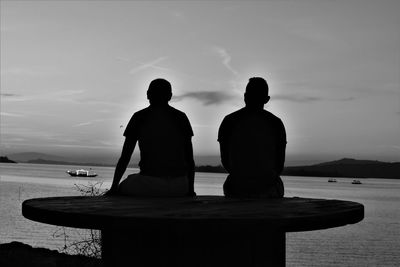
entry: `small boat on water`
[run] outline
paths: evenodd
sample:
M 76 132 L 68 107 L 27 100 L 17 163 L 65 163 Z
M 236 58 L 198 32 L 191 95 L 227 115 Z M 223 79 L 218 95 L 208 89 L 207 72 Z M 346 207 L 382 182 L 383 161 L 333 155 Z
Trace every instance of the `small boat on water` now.
M 352 184 L 362 184 L 360 180 L 354 180 L 353 179 Z
M 327 181 L 330 182 L 337 182 L 337 180 L 333 178 L 331 178 Z
M 76 177 L 95 177 L 98 175 L 95 173 L 91 172 L 87 170 L 81 169 L 77 170 L 67 170 L 66 173 L 67 173 L 71 176 Z

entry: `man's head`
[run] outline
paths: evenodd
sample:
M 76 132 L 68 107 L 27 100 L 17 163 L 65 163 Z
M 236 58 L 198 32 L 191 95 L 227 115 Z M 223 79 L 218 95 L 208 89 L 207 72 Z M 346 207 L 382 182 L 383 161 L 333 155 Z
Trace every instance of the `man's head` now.
M 170 100 L 172 96 L 172 92 L 171 85 L 168 81 L 164 79 L 159 78 L 152 81 L 151 82 L 148 89 L 147 93 L 147 97 L 150 102 L 150 104 L 166 104 Z
M 255 107 L 262 107 L 270 100 L 270 96 L 268 95 L 269 89 L 266 80 L 260 77 L 254 77 L 249 79 L 244 96 L 244 100 L 246 104 L 246 106 Z

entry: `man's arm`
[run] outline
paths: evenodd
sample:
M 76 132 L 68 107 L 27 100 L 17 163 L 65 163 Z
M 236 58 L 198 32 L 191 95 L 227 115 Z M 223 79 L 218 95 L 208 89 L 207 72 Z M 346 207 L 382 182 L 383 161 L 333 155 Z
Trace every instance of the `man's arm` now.
M 121 155 L 115 169 L 112 185 L 110 189 L 107 193 L 108 194 L 112 194 L 117 193 L 119 183 L 129 163 L 135 147 L 136 145 L 137 140 L 132 138 L 125 138 L 125 140 L 121 154 Z
M 185 146 L 185 158 L 188 169 L 188 173 L 189 189 L 189 193 L 188 191 L 189 196 L 195 196 L 196 194 L 194 190 L 195 169 L 195 166 L 193 152 L 193 148 L 192 144 L 191 137 L 187 139 Z
M 285 153 L 287 141 L 285 128 L 282 122 L 281 123 L 280 130 L 278 147 L 277 152 L 277 172 L 279 176 L 282 172 L 284 168 L 285 157 Z
M 277 160 L 277 171 L 279 175 L 281 174 L 284 168 L 285 156 L 286 143 L 284 143 L 279 147 L 278 151 Z
M 218 135 L 218 140 L 220 148 L 220 152 L 221 162 L 224 168 L 230 173 L 230 165 L 229 154 L 230 156 L 229 150 L 229 146 L 227 142 L 227 135 L 230 131 L 226 129 L 228 128 L 227 124 L 228 125 L 226 118 L 224 118 L 219 128 Z
M 220 151 L 221 161 L 224 168 L 230 173 L 230 167 L 229 152 L 228 145 L 225 143 L 227 142 L 219 141 L 220 147 Z

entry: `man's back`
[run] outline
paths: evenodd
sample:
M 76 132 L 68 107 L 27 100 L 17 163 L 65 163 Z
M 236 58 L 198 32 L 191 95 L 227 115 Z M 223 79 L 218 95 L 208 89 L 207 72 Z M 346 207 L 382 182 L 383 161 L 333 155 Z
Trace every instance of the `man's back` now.
M 162 176 L 169 175 L 173 176 L 180 175 L 184 175 L 187 171 L 185 156 L 185 140 L 190 139 L 193 134 L 189 121 L 184 113 L 167 105 L 166 106 L 156 107 L 151 106 L 137 112 L 133 115 L 124 134 L 127 137 L 131 137 L 138 140 L 140 150 L 141 158 L 139 165 L 142 173 L 146 175 Z
M 220 127 L 218 141 L 227 143 L 229 154 L 228 153 L 230 174 L 242 176 L 261 176 L 266 175 L 273 171 L 280 173 L 282 164 L 279 155 L 280 151 L 285 148 L 286 140 L 286 136 L 284 126 L 280 119 L 271 113 L 265 110 L 260 110 L 247 108 L 243 108 L 226 116 Z

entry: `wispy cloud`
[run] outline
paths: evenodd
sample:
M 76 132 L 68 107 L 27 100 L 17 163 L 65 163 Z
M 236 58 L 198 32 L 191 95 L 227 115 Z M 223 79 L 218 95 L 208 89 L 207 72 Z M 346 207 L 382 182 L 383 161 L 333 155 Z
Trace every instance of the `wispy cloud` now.
M 171 17 L 172 17 L 177 20 L 182 21 L 185 17 L 184 13 L 182 11 L 176 10 L 171 10 L 170 13 Z
M 4 69 L 2 69 L 0 73 L 2 76 L 5 75 L 27 76 L 35 77 L 39 76 L 43 76 L 56 75 L 64 74 L 65 73 L 52 67 L 46 66 L 33 66 L 31 67 L 12 67 Z
M 24 95 L 5 93 L 0 94 L 0 96 L 4 102 L 17 102 L 40 101 L 58 102 L 75 104 L 82 105 L 80 104 L 89 105 L 93 105 L 115 107 L 120 107 L 124 105 L 119 102 L 113 101 L 113 99 L 97 99 L 101 97 L 94 97 L 87 92 L 91 92 L 87 90 L 68 90 L 70 89 L 63 90 L 59 90 L 55 89 L 52 91 L 48 91 L 34 94 L 30 92 Z M 49 115 L 47 114 L 40 114 L 43 115 Z
M 82 90 L 60 90 L 54 89 L 51 91 L 44 92 L 32 94 L 27 94 L 23 96 L 15 94 L 1 94 L 2 97 L 6 97 L 5 101 L 14 102 L 30 101 L 41 100 L 58 101 L 69 102 L 73 101 L 74 96 L 83 94 L 86 91 Z
M 347 101 L 352 101 L 356 99 L 355 97 L 351 96 L 352 97 L 338 98 L 327 98 L 314 96 L 310 96 L 304 95 L 305 96 L 297 95 L 289 95 L 277 94 L 271 96 L 271 101 L 277 100 L 280 101 L 286 101 L 300 103 L 305 103 L 321 101 L 340 101 L 338 102 Z
M 53 93 L 47 95 L 53 96 L 57 96 L 64 97 L 78 95 L 82 94 L 86 91 L 84 90 L 59 90 L 61 91 L 57 91 Z
M 27 140 L 45 140 L 46 142 L 53 141 L 60 141 L 64 142 L 68 138 L 67 137 L 61 134 L 54 132 L 50 130 L 38 130 L 33 128 L 19 127 L 11 127 L 13 126 L 5 128 L 2 134 L 4 140 L 8 140 L 11 138 L 23 138 Z
M 201 102 L 206 106 L 216 104 L 214 105 L 218 105 L 224 102 L 228 102 L 234 100 L 239 100 L 243 98 L 242 94 L 234 94 L 233 92 L 221 91 L 199 91 L 197 92 L 190 92 L 179 95 L 173 97 L 172 101 L 180 101 L 184 99 L 194 99 Z M 308 103 L 322 101 L 336 101 L 340 102 L 349 101 L 353 101 L 357 98 L 352 96 L 343 98 L 329 98 L 316 96 L 300 95 L 294 95 L 276 94 L 271 96 L 271 101 L 285 101 L 299 103 Z
M 22 95 L 11 93 L 0 93 L 0 99 L 5 102 L 16 102 L 25 101 L 25 97 L 22 96 Z
M 277 94 L 279 95 L 275 95 L 271 96 L 271 101 L 277 100 L 293 102 L 302 103 L 309 102 L 313 102 L 322 100 L 322 98 L 318 97 L 308 96 L 290 95 L 285 95 Z
M 222 91 L 201 91 L 199 92 L 191 92 L 176 96 L 173 97 L 173 100 L 179 101 L 185 99 L 185 98 L 189 98 L 197 100 L 203 103 L 203 105 L 213 105 L 213 104 L 217 105 L 228 101 L 236 98 L 237 96 L 231 93 L 226 92 Z
M 0 96 L 3 97 L 15 97 L 20 95 L 9 93 L 0 93 Z
M 236 76 L 238 76 L 238 72 L 231 66 L 231 56 L 227 51 L 227 50 L 223 48 L 218 46 L 214 46 L 213 49 L 213 51 L 217 53 L 217 55 L 221 58 L 222 62 L 222 63 L 230 72 Z
M 112 121 L 116 122 L 114 121 L 119 121 L 119 119 L 113 118 L 103 118 L 101 119 L 95 119 L 88 121 L 79 123 L 71 126 L 72 127 L 78 127 L 90 125 L 100 122 Z M 122 124 L 121 126 L 123 127 Z
M 121 62 L 130 62 L 131 61 L 128 57 L 122 56 L 118 56 L 114 59 Z
M 116 144 L 112 145 L 90 145 L 72 144 L 52 144 L 51 146 L 57 147 L 70 148 L 77 148 L 94 149 L 104 149 L 108 148 L 116 146 L 114 145 Z
M 71 126 L 74 127 L 78 127 L 85 126 L 93 124 L 93 121 L 89 121 L 89 122 L 78 123 L 78 124 Z
M 97 119 L 89 121 L 76 124 L 71 127 L 78 127 L 85 126 L 93 124 L 97 122 L 101 122 L 105 120 L 103 119 Z
M 146 69 L 150 68 L 163 69 L 167 69 L 162 67 L 161 67 L 156 64 L 158 64 L 168 58 L 164 56 L 148 62 L 140 63 L 140 65 L 133 68 L 129 71 L 130 74 L 134 74 Z
M 357 99 L 356 97 L 352 96 L 343 98 L 335 99 L 337 101 L 353 101 Z
M 1 117 L 2 116 L 9 117 L 24 117 L 24 115 L 20 114 L 14 113 L 0 112 Z

